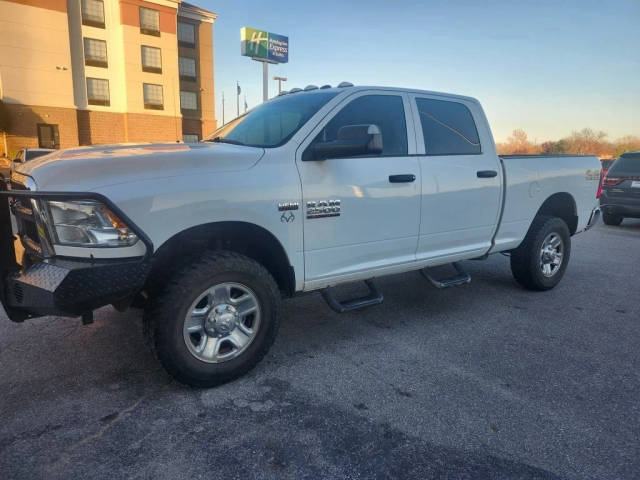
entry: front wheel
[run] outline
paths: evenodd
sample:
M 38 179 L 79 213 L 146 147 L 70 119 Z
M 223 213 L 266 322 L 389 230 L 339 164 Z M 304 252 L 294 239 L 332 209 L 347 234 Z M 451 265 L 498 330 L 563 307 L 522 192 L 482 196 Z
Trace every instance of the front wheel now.
M 565 222 L 560 218 L 541 215 L 535 218 L 522 244 L 511 253 L 510 260 L 512 273 L 517 282 L 527 289 L 541 291 L 550 289 L 556 286 L 563 277 L 569 261 L 571 249 L 571 239 L 569 230 Z
M 279 327 L 281 303 L 279 290 L 273 278 L 266 269 L 253 260 L 237 253 L 222 251 L 206 253 L 171 279 L 163 292 L 152 299 L 145 314 L 150 326 L 151 341 L 157 356 L 167 371 L 180 382 L 197 387 L 210 387 L 235 379 L 250 370 L 264 357 L 274 340 Z
M 604 212 L 602 218 L 603 216 L 603 221 L 606 225 L 613 226 L 617 226 L 621 224 L 623 220 L 623 217 L 618 215 L 614 215 L 609 213 Z

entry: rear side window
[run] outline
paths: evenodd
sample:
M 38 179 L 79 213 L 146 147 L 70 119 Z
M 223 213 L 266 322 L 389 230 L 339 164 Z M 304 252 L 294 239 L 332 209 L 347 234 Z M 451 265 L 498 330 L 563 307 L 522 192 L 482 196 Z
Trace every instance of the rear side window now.
M 481 153 L 481 146 L 476 126 L 471 113 L 465 105 L 457 102 L 436 100 L 417 97 L 416 102 L 423 132 L 426 154 L 431 155 L 453 155 L 476 154 Z
M 313 142 L 329 142 L 337 139 L 338 132 L 341 127 L 351 125 L 374 124 L 378 126 L 382 134 L 383 144 L 383 150 L 382 155 L 391 156 L 408 154 L 405 115 L 402 98 L 395 95 L 366 95 L 355 99 L 343 108 L 325 127 Z
M 613 165 L 610 169 L 608 175 L 610 176 L 621 175 L 625 175 L 640 176 L 640 153 L 632 153 L 628 154 L 623 154 L 619 159 L 615 161 Z

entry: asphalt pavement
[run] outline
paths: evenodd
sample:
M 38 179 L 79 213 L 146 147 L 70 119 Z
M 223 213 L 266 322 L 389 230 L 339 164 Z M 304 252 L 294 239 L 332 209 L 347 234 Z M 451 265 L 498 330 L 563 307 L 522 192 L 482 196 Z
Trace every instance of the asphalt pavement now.
M 179 385 L 162 370 L 143 339 L 139 311 L 120 313 L 109 307 L 97 311 L 95 324 L 83 327 L 79 320 L 47 317 L 15 325 L 0 311 L 0 479 L 75 478 L 241 479 L 498 478 L 634 479 L 640 476 L 640 220 L 627 220 L 619 227 L 599 226 L 574 238 L 571 262 L 562 283 L 551 292 L 535 293 L 522 290 L 511 277 L 507 258 L 497 254 L 484 261 L 463 262 L 473 279 L 470 285 L 444 290 L 435 289 L 416 272 L 383 278 L 378 282 L 385 296 L 385 304 L 342 315 L 332 312 L 317 293 L 285 301 L 285 314 L 278 339 L 264 361 L 246 377 L 221 387 L 202 391 Z M 346 295 L 355 287 L 342 287 Z

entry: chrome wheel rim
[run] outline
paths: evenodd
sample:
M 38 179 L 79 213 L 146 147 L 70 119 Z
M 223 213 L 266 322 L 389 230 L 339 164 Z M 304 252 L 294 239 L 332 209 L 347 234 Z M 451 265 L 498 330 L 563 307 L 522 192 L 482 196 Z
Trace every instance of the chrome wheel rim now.
M 183 333 L 184 340 L 190 353 L 199 360 L 209 363 L 219 363 L 233 359 L 242 354 L 254 339 L 260 326 L 261 315 L 260 306 L 256 295 L 251 289 L 242 284 L 229 282 L 214 285 L 198 296 L 196 300 L 192 303 L 184 320 Z
M 544 239 L 540 252 L 540 269 L 542 274 L 546 277 L 553 277 L 559 270 L 562 264 L 564 255 L 564 242 L 559 234 L 552 232 Z

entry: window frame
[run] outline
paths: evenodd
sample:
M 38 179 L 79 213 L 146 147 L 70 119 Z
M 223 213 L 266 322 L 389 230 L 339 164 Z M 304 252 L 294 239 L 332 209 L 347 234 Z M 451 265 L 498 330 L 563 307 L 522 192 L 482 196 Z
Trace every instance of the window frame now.
M 179 69 L 179 76 L 180 80 L 195 82 L 197 81 L 198 68 L 198 64 L 197 59 L 192 57 L 183 55 L 179 55 L 179 59 L 178 63 Z M 184 75 L 180 73 L 180 59 L 182 58 L 190 60 L 193 60 L 194 64 L 194 68 L 195 72 L 193 78 L 192 76 Z
M 159 37 L 161 36 L 160 27 L 160 11 L 158 10 L 146 7 L 140 6 L 139 9 L 139 25 L 141 34 L 149 35 Z M 157 30 L 153 30 L 142 26 L 142 16 L 141 14 L 142 10 L 148 10 L 157 13 L 158 17 L 158 23 Z
M 93 77 L 86 77 L 85 82 L 85 86 L 87 94 L 87 103 L 90 105 L 110 107 L 110 87 L 108 79 Z M 89 89 L 88 85 L 90 80 L 95 80 L 102 81 L 106 82 L 107 88 L 108 98 L 107 100 L 93 99 L 89 98 Z
M 102 23 L 91 19 L 86 19 L 84 15 L 84 11 L 82 7 L 82 1 L 80 2 L 81 10 L 81 21 L 82 25 L 90 26 L 92 27 L 106 29 L 106 23 L 104 7 L 104 0 L 92 0 L 95 1 L 99 1 L 102 6 Z
M 363 90 L 339 99 L 339 103 L 333 106 L 331 110 L 322 120 L 303 140 L 299 151 L 301 160 L 308 147 L 313 144 L 316 138 L 320 133 L 333 119 L 337 115 L 347 106 L 352 102 L 357 99 L 364 96 L 395 96 L 401 98 L 405 117 L 405 126 L 407 137 L 407 154 L 373 154 L 333 159 L 331 161 L 347 160 L 351 158 L 388 158 L 413 156 L 417 154 L 415 139 L 415 124 L 414 124 L 412 107 L 407 93 L 399 90 L 373 90 Z
M 141 45 L 140 51 L 141 53 L 141 63 L 142 71 L 145 72 L 162 74 L 162 48 L 149 45 Z M 159 51 L 160 61 L 160 67 L 144 66 L 144 57 L 143 52 L 145 48 L 154 49 Z
M 156 110 L 164 110 L 164 96 L 163 85 L 161 84 L 156 84 L 145 82 L 143 82 L 143 101 L 144 107 L 145 109 Z M 156 86 L 160 87 L 161 91 L 162 99 L 162 103 L 160 104 L 147 103 L 145 97 L 145 92 L 144 94 L 145 89 L 144 87 L 145 85 Z
M 184 110 L 188 112 L 198 112 L 199 110 L 199 104 L 200 104 L 198 96 L 198 92 L 187 90 L 182 90 L 182 88 L 179 92 L 180 98 L 180 107 L 181 111 Z M 193 94 L 195 98 L 195 105 L 196 103 L 195 109 L 185 108 L 183 107 L 182 102 L 182 94 L 184 93 Z
M 193 23 L 177 20 L 177 28 L 176 35 L 178 38 L 178 45 L 181 46 L 191 48 L 196 48 L 196 37 L 197 25 Z M 179 24 L 188 25 L 193 28 L 193 41 L 189 42 L 184 40 L 180 40 L 179 35 Z
M 60 149 L 59 124 L 37 123 L 37 132 L 39 148 L 47 148 Z M 43 146 L 43 136 L 42 127 L 50 128 L 52 133 L 53 141 L 53 145 L 49 146 Z M 22 163 L 27 163 L 26 154 Z
M 91 66 L 104 68 L 108 68 L 108 49 L 106 40 L 89 37 L 83 37 L 83 46 L 84 64 L 87 66 Z M 105 61 L 101 60 L 91 59 L 87 58 L 87 53 L 86 42 L 87 40 L 91 41 L 102 42 L 105 47 Z
M 411 93 L 410 98 L 411 106 L 414 117 L 417 147 L 419 151 L 419 156 L 476 156 L 485 154 L 483 146 L 486 140 L 482 136 L 482 130 L 477 127 L 482 119 L 477 117 L 471 102 L 462 98 L 450 97 L 416 93 Z M 441 153 L 427 153 L 427 146 L 425 142 L 420 115 L 417 104 L 417 99 L 421 99 L 441 101 L 461 104 L 468 110 L 474 123 L 480 146 L 479 152 L 469 153 L 451 153 L 447 154 Z

